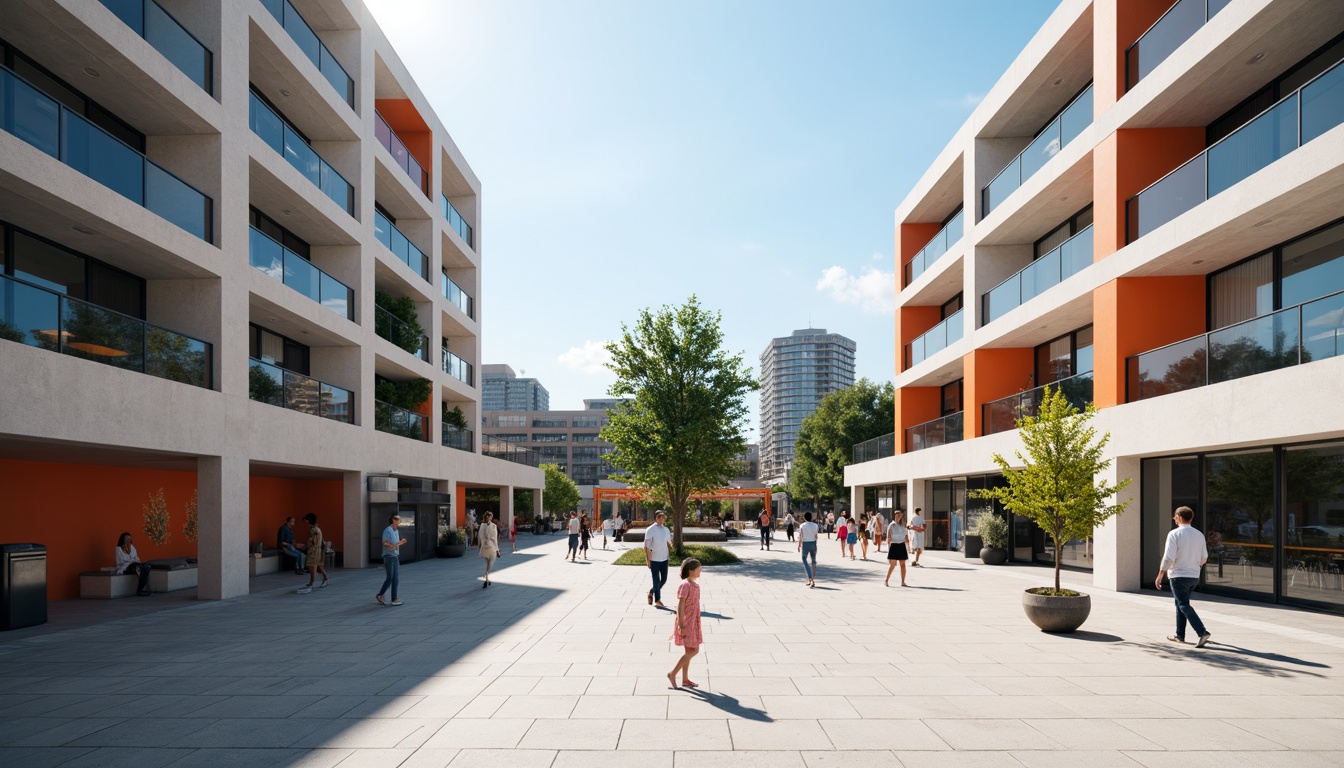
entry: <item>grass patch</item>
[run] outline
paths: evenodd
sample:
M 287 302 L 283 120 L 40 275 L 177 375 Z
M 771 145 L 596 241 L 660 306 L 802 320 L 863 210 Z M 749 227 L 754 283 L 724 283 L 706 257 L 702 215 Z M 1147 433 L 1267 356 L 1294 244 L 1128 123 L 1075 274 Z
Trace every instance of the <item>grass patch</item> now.
M 721 547 L 704 545 L 688 544 L 685 548 L 687 556 L 699 560 L 703 566 L 728 565 L 741 562 L 739 558 L 731 552 Z M 645 566 L 645 558 L 642 549 L 631 549 L 615 559 L 614 564 L 619 565 Z M 670 551 L 669 568 L 679 568 L 683 559 L 674 551 Z

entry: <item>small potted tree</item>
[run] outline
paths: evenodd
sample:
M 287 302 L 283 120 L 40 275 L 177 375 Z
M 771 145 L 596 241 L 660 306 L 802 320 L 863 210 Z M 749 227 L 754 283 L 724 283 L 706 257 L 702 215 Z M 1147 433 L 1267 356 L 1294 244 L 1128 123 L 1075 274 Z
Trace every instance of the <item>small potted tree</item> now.
M 465 555 L 467 547 L 462 535 L 456 528 L 444 526 L 440 531 L 436 555 L 443 558 L 457 558 Z
M 1072 540 L 1091 538 L 1094 528 L 1125 509 L 1126 503 L 1109 503 L 1131 480 L 1125 479 L 1113 486 L 1096 476 L 1110 468 L 1111 460 L 1101 458 L 1110 434 L 1098 438 L 1089 423 L 1097 410 L 1090 402 L 1082 412 L 1073 406 L 1059 389 L 1047 386 L 1037 415 L 1017 420 L 1025 452 L 1017 451 L 1015 456 L 1024 467 L 1016 470 L 997 452 L 992 458 L 1006 477 L 1007 486 L 974 491 L 975 497 L 999 500 L 1008 511 L 1031 519 L 1050 536 L 1054 547 L 1054 586 L 1027 589 L 1023 596 L 1023 608 L 1032 622 L 1046 632 L 1072 632 L 1083 624 L 1090 612 L 1090 595 L 1060 587 L 1060 560 L 1063 545 Z
M 979 537 L 982 543 L 982 547 L 979 552 L 982 562 L 988 565 L 1000 565 L 1005 563 L 1008 558 L 1007 548 L 1008 532 L 1008 524 L 1006 519 L 991 512 L 986 512 L 979 517 L 976 523 L 975 536 Z

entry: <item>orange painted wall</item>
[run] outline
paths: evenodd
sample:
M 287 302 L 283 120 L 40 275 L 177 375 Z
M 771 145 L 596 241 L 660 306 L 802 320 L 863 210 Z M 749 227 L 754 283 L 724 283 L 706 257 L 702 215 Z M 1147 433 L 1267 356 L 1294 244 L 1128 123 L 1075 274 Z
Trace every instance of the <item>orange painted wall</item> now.
M 1128 199 L 1205 149 L 1205 131 L 1203 127 L 1118 130 L 1100 142 L 1093 154 L 1094 168 L 1094 260 L 1098 261 L 1125 246 L 1125 204 Z
M 1206 283 L 1203 274 L 1182 276 L 1122 278 L 1106 284 L 1094 291 L 1094 401 L 1099 408 L 1122 404 L 1125 398 L 1125 358 L 1206 332 Z
M 195 472 L 171 471 L 0 459 L 0 541 L 42 543 L 48 548 L 48 600 L 76 599 L 79 595 L 78 573 L 115 565 L 114 547 L 121 532 L 130 531 L 138 554 L 144 559 L 197 556 L 197 545 L 186 541 L 182 533 L 185 506 L 198 485 Z M 143 507 L 150 494 L 163 487 L 170 514 L 170 540 L 160 548 L 149 542 L 143 531 Z
M 898 358 L 897 362 L 898 372 L 905 370 L 906 350 L 906 345 L 926 332 L 941 321 L 941 308 L 937 306 L 904 306 L 896 313 L 897 321 Z
M 1116 103 L 1125 94 L 1125 51 L 1174 4 L 1174 0 L 1095 0 L 1093 7 L 1094 31 L 1094 80 L 1096 84 L 1094 95 L 1094 114 L 1099 115 Z
M 906 387 L 895 391 L 895 430 L 896 434 L 895 445 L 897 453 L 905 453 L 905 429 L 938 418 L 941 414 L 941 392 L 939 387 Z
M 341 480 L 306 479 L 251 476 L 249 482 L 249 542 L 263 541 L 267 549 L 276 547 L 278 530 L 288 516 L 296 517 L 295 536 L 297 541 L 306 541 L 307 527 L 302 518 L 309 513 L 316 514 L 325 538 L 333 543 L 335 550 L 343 552 L 343 485 Z
M 405 145 L 410 154 L 433 176 L 433 150 L 432 133 L 424 119 L 414 107 L 411 101 L 406 99 L 376 99 L 375 108 Z
M 1005 397 L 1035 386 L 1031 379 L 1034 372 L 1034 350 L 1030 348 L 984 348 L 971 351 L 964 359 L 964 371 L 963 392 L 968 436 L 983 436 L 982 407 L 984 403 Z
M 912 259 L 919 251 L 925 247 L 942 228 L 942 224 L 932 223 L 909 223 L 898 225 L 895 241 L 898 268 L 897 273 L 897 285 L 898 291 L 904 287 L 904 265 Z
M 455 494 L 453 515 L 456 526 L 461 527 L 465 526 L 466 520 L 465 512 L 466 506 L 466 494 L 467 490 L 465 486 L 457 485 Z

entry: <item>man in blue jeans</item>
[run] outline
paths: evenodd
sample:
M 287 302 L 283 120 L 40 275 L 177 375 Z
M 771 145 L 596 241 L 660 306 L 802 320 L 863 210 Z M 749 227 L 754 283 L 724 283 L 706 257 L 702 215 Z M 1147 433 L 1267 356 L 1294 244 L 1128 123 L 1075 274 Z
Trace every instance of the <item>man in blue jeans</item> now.
M 666 516 L 663 511 L 658 511 L 655 516 L 655 524 L 646 529 L 643 549 L 647 565 L 651 571 L 652 587 L 648 594 L 649 604 L 655 604 L 660 608 L 665 607 L 661 599 L 661 590 L 668 578 L 668 567 L 670 554 L 669 545 L 673 536 L 665 524 Z
M 398 598 L 399 576 L 399 550 L 406 542 L 405 537 L 399 537 L 400 516 L 394 515 L 389 518 L 389 523 L 382 536 L 382 557 L 385 570 L 385 580 L 376 596 L 377 602 L 381 605 L 388 605 L 383 598 L 390 585 L 391 591 L 391 606 L 400 606 L 404 604 Z
M 301 575 L 306 573 L 306 554 L 296 546 L 293 528 L 296 522 L 294 517 L 290 516 L 278 531 L 278 547 L 280 551 L 294 559 L 296 563 L 295 573 Z
M 1194 513 L 1190 507 L 1182 506 L 1175 511 L 1174 517 L 1177 527 L 1169 532 L 1159 572 L 1155 580 L 1156 587 L 1161 591 L 1164 574 L 1168 576 L 1176 607 L 1176 633 L 1166 638 L 1173 642 L 1184 643 L 1187 621 L 1198 637 L 1196 648 L 1202 648 L 1207 644 L 1211 635 L 1190 603 L 1190 592 L 1197 586 L 1202 567 L 1206 563 L 1208 556 L 1205 536 L 1191 525 Z

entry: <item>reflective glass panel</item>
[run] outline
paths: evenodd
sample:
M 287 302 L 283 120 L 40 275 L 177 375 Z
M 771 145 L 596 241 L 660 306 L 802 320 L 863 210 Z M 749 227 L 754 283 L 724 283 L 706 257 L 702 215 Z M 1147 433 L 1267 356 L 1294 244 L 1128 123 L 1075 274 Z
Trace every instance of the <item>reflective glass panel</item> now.
M 1286 465 L 1286 515 L 1282 591 L 1285 598 L 1344 606 L 1344 467 L 1344 445 L 1337 445 L 1288 450 L 1284 453 Z
M 1344 122 L 1344 66 L 1336 65 L 1333 69 L 1305 87 L 1301 92 L 1301 108 L 1302 112 L 1301 141 L 1305 144 Z
M 87 294 L 86 277 L 86 263 L 84 258 L 65 250 L 17 231 L 13 231 L 14 252 L 12 257 L 15 276 L 50 290 L 78 298 L 85 298 Z
M 1130 243 L 1145 235 L 1189 210 L 1207 199 L 1205 171 L 1207 155 L 1201 154 L 1143 191 L 1127 203 L 1128 234 Z
M 1061 143 L 1058 122 L 1053 122 L 1044 132 L 1034 139 L 1022 153 L 1020 163 L 1022 179 L 1028 179 L 1043 167 L 1061 148 Z
M 1344 292 L 1301 305 L 1302 357 L 1303 362 L 1326 359 L 1344 354 Z
M 1278 312 L 1208 334 L 1209 354 L 1209 382 L 1216 383 L 1296 365 L 1299 359 L 1299 341 L 1298 312 L 1292 309 Z
M 1273 592 L 1273 545 L 1275 533 L 1274 510 L 1273 454 L 1269 450 L 1230 455 L 1206 457 L 1207 509 L 1207 526 L 1203 531 L 1206 536 L 1210 557 L 1205 576 L 1210 591 L 1245 590 L 1271 596 Z
M 74 113 L 67 110 L 62 112 L 62 158 L 68 165 L 138 204 L 144 203 L 144 158 L 132 149 L 113 138 Z
M 129 370 L 144 371 L 144 340 L 145 326 L 143 322 L 81 301 L 62 298 L 62 351 L 67 354 Z
M 205 388 L 211 388 L 210 365 L 210 347 L 205 343 L 165 329 L 149 326 L 146 333 L 146 373 L 163 378 Z
M 249 262 L 253 267 L 258 269 L 277 281 L 284 282 L 283 253 L 281 245 L 253 227 L 249 232 Z
M 1297 96 L 1293 95 L 1235 132 L 1208 150 L 1208 176 L 1207 189 L 1209 198 L 1216 195 L 1287 154 L 1298 146 L 1297 117 Z
M 0 276 L 0 339 L 41 347 L 52 351 L 57 350 L 60 336 L 60 319 L 59 298 L 56 294 Z
M 350 291 L 348 287 L 334 278 L 321 272 L 321 302 L 323 306 L 343 317 L 349 317 L 349 299 Z
M 0 71 L 0 128 L 50 156 L 59 158 L 60 108 L 57 102 L 6 71 Z
M 145 162 L 144 166 L 145 178 L 145 207 L 160 216 L 201 239 L 211 240 L 212 203 L 210 199 L 171 174 L 151 162 Z
M 1344 290 L 1344 224 L 1340 224 L 1286 246 L 1282 250 L 1281 275 L 1281 306 L 1290 307 L 1323 296 Z
M 311 264 L 291 252 L 286 252 L 284 260 L 284 283 L 315 302 L 321 302 L 320 285 L 320 271 Z

